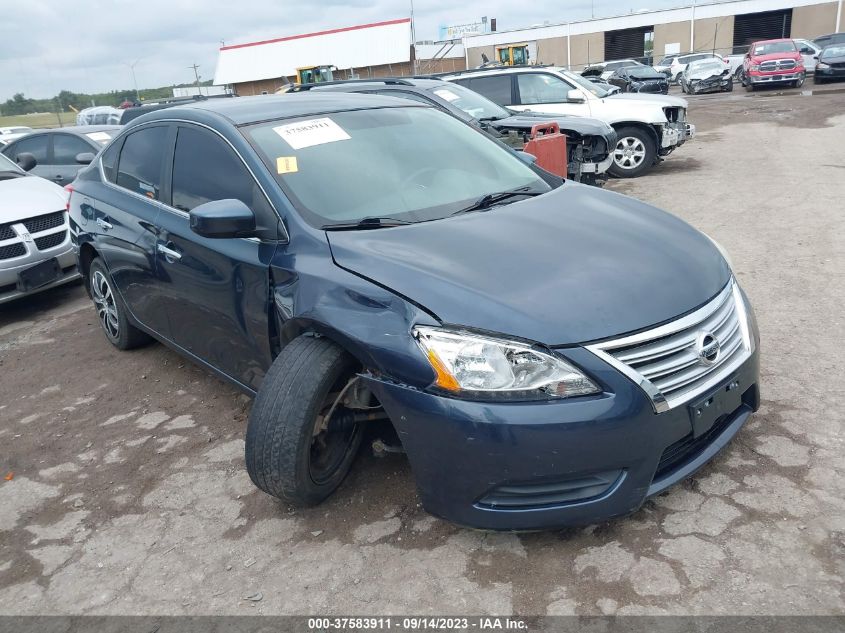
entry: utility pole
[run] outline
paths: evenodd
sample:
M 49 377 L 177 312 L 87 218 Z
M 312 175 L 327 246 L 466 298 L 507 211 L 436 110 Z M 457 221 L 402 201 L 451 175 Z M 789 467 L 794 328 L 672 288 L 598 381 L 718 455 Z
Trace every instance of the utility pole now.
M 188 67 L 189 68 L 193 69 L 193 70 L 195 74 L 195 84 L 199 89 L 200 83 L 200 77 L 198 74 L 198 70 L 199 66 L 195 63 Z
M 695 49 L 694 36 L 695 26 L 696 0 L 693 0 L 692 11 L 692 18 L 690 22 L 690 47 L 689 51 L 694 53 Z
M 412 75 L 416 75 L 417 73 L 416 39 L 415 32 L 414 7 L 413 0 L 410 0 L 410 15 L 411 37 L 412 40 L 411 45 L 412 65 L 411 69 L 412 71 Z

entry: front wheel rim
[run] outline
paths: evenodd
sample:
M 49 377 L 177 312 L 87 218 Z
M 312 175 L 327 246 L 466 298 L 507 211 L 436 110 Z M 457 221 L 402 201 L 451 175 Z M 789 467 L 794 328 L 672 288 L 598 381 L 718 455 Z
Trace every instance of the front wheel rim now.
M 114 295 L 108 281 L 102 272 L 96 271 L 92 277 L 91 285 L 92 295 L 97 311 L 98 317 L 103 328 L 109 337 L 116 339 L 119 335 L 119 320 Z
M 619 169 L 628 170 L 633 170 L 639 167 L 645 159 L 646 155 L 646 149 L 642 140 L 635 137 L 626 137 L 619 140 L 614 155 L 614 162 Z

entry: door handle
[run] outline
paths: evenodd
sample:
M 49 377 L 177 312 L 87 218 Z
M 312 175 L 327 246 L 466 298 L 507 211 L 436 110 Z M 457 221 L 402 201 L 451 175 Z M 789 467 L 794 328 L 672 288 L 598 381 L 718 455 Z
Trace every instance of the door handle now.
M 157 246 L 157 251 L 163 255 L 167 261 L 172 263 L 181 259 L 182 255 L 177 251 L 167 247 L 163 244 L 159 243 Z
M 97 218 L 96 221 L 97 225 L 104 230 L 109 230 L 113 229 L 113 225 L 107 221 L 102 218 Z
M 59 175 L 57 175 L 56 177 L 55 175 L 55 180 L 58 181 L 59 181 L 63 180 L 63 176 Z

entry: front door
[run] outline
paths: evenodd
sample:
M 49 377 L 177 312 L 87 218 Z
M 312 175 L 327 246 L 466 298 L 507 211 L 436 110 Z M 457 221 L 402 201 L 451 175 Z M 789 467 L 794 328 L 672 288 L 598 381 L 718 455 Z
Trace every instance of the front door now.
M 519 95 L 518 105 L 512 106 L 515 110 L 586 116 L 590 116 L 590 108 L 585 95 L 582 103 L 569 102 L 568 95 L 575 87 L 571 85 L 559 77 L 550 73 L 539 72 L 517 74 L 517 84 Z
M 199 359 L 208 363 L 247 387 L 257 389 L 272 358 L 269 342 L 270 287 L 269 264 L 276 249 L 275 232 L 279 220 L 260 188 L 238 155 L 225 140 L 210 130 L 185 124 L 179 125 L 172 165 L 170 206 L 158 218 L 157 268 L 173 341 Z M 223 199 L 239 199 L 255 212 L 259 233 L 264 238 L 208 238 L 197 235 L 190 228 L 189 211 L 206 202 Z
M 77 155 L 84 153 L 96 154 L 97 150 L 93 149 L 85 141 L 71 134 L 53 133 L 52 155 L 50 161 L 50 179 L 61 185 L 68 184 L 72 182 L 83 165 L 76 161 Z

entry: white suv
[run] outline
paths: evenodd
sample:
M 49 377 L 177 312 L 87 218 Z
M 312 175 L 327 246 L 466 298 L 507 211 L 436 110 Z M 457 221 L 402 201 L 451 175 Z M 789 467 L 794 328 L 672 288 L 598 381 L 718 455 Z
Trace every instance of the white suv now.
M 686 121 L 688 103 L 683 99 L 669 96 L 620 93 L 610 95 L 608 91 L 584 78 L 563 68 L 550 66 L 506 67 L 470 70 L 443 76 L 445 80 L 458 83 L 485 96 L 490 100 L 514 110 L 554 114 L 590 116 L 610 124 L 617 131 L 618 141 L 609 173 L 617 177 L 627 178 L 640 176 L 695 134 L 695 127 Z

